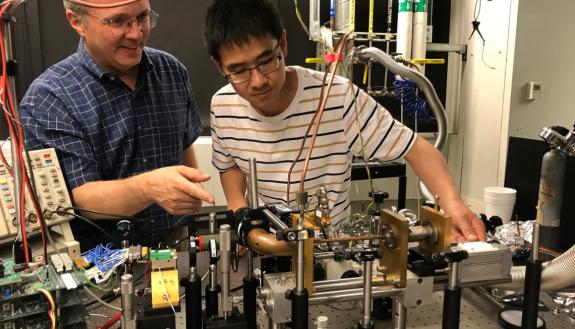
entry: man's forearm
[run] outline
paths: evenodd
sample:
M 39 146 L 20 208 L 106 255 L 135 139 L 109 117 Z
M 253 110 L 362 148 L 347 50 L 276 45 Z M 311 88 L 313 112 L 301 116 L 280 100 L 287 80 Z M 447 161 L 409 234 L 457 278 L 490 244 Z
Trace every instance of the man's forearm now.
M 240 208 L 247 206 L 247 201 L 245 196 L 247 187 L 246 178 L 242 171 L 237 167 L 224 172 L 220 173 L 220 178 L 226 199 L 228 209 L 235 211 Z
M 414 170 L 418 177 L 422 180 L 432 193 L 440 197 L 440 203 L 443 207 L 447 207 L 454 202 L 461 202 L 460 195 L 449 172 L 447 164 L 441 153 L 430 144 L 418 137 L 415 144 L 406 157 L 406 159 Z
M 90 182 L 78 187 L 73 190 L 73 195 L 75 203 L 79 208 L 96 211 L 112 215 L 108 217 L 87 212 L 83 214 L 94 219 L 110 219 L 116 216 L 131 216 L 141 211 L 150 206 L 154 202 L 144 194 L 145 182 L 145 174 L 142 174 L 128 178 L 119 180 Z

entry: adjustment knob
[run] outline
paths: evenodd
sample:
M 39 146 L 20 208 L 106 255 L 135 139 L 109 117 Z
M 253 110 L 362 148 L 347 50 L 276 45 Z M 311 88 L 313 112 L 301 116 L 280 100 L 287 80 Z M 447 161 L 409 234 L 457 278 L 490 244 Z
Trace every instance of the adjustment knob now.
M 369 196 L 370 198 L 373 197 L 375 203 L 380 204 L 382 204 L 385 200 L 389 198 L 389 194 L 387 192 L 379 191 L 375 191 L 373 192 L 369 192 Z

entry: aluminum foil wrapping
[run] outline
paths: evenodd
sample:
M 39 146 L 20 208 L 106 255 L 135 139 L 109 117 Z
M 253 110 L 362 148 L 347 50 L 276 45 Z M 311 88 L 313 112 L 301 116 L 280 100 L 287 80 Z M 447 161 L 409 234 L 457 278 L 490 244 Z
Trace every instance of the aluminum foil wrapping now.
M 502 244 L 512 247 L 524 247 L 526 243 L 531 244 L 533 232 L 533 228 L 535 221 L 513 221 L 504 225 L 497 227 L 494 236 L 494 238 Z
M 556 307 L 552 308 L 554 313 L 558 312 L 562 312 L 568 314 L 571 318 L 575 319 L 575 292 L 553 292 L 549 294 L 552 297 Z

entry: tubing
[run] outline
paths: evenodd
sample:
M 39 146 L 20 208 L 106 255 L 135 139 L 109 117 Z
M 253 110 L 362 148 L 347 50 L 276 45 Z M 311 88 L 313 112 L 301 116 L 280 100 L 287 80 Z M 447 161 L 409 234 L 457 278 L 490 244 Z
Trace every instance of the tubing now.
M 294 254 L 296 250 L 296 246 L 294 243 L 290 243 L 283 241 L 278 241 L 275 234 L 266 232 L 263 228 L 254 228 L 248 233 L 247 240 L 248 245 L 250 249 L 260 254 L 266 255 L 277 256 L 290 256 Z
M 358 49 L 357 55 L 360 60 L 366 61 L 370 59 L 376 60 L 393 73 L 414 81 L 422 91 L 430 107 L 434 113 L 437 121 L 438 133 L 434 146 L 441 151 L 447 139 L 447 120 L 445 110 L 430 81 L 422 74 L 416 71 L 398 63 L 389 55 L 377 48 L 373 47 L 367 48 L 363 47 Z M 420 180 L 419 188 L 422 195 L 427 201 L 434 201 L 434 196 Z
M 544 291 L 561 289 L 575 284 L 575 261 L 575 244 L 567 251 L 553 260 L 547 262 L 542 265 L 541 282 L 540 290 Z M 525 266 L 515 267 L 511 270 L 512 282 L 494 285 L 491 287 L 495 288 L 514 291 L 522 291 L 523 289 L 525 278 L 525 269 Z

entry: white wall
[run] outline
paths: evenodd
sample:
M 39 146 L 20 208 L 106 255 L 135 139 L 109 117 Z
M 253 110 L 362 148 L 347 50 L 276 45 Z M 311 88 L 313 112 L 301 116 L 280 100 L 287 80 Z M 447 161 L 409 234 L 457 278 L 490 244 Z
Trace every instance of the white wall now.
M 482 193 L 485 186 L 501 185 L 503 183 L 507 144 L 509 112 L 509 98 L 513 64 L 518 0 L 500 1 L 482 1 L 480 14 L 477 19 L 480 23 L 479 29 L 486 40 L 485 47 L 477 32 L 468 40 L 471 33 L 475 1 L 452 1 L 452 15 L 459 23 L 452 20 L 454 27 L 462 30 L 451 43 L 468 44 L 467 60 L 464 64 L 461 91 L 459 126 L 459 133 L 451 136 L 453 148 L 450 152 L 450 160 L 460 156 L 461 167 L 460 187 L 462 195 L 474 211 L 483 211 Z
M 194 146 L 199 169 L 203 172 L 210 175 L 211 179 L 207 182 L 204 183 L 204 188 L 215 197 L 215 206 L 222 206 L 226 205 L 225 195 L 222 188 L 218 170 L 211 164 L 212 156 L 212 145 L 211 136 L 201 136 L 195 141 Z M 212 206 L 212 205 L 204 202 L 202 206 Z
M 572 17 L 575 12 L 575 1 L 569 0 L 556 0 L 551 3 L 534 0 L 523 0 L 519 3 L 516 50 L 514 64 L 513 83 L 510 102 L 511 109 L 509 135 L 515 137 L 537 139 L 542 127 L 552 125 L 559 125 L 571 128 L 575 120 L 575 105 L 572 97 L 574 93 L 575 64 L 572 57 L 575 52 L 575 43 L 572 38 L 575 30 L 575 22 Z M 525 97 L 525 84 L 530 81 L 543 82 L 542 98 L 534 101 L 528 101 Z

